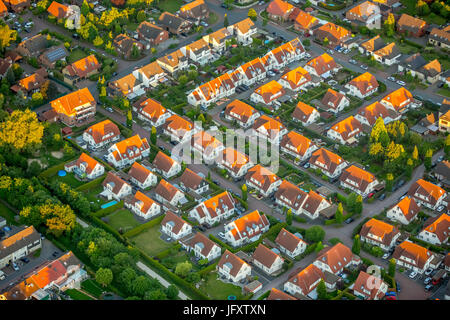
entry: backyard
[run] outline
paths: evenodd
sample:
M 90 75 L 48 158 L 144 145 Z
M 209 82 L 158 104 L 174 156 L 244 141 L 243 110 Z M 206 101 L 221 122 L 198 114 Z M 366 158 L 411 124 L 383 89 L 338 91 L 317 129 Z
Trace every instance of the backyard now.
M 241 287 L 233 285 L 234 284 L 225 283 L 218 279 L 218 274 L 215 272 L 210 272 L 206 277 L 205 282 L 202 283 L 199 289 L 209 296 L 213 300 L 226 300 L 230 296 L 236 296 L 236 300 L 242 300 L 243 296 Z
M 159 230 L 159 224 L 158 224 L 144 231 L 136 236 L 129 239 L 134 243 L 147 254 L 152 257 L 156 255 L 160 252 L 167 249 L 171 248 L 173 245 L 173 243 L 169 243 L 164 241 L 160 239 L 161 233 Z
M 119 209 L 106 217 L 107 221 L 107 222 L 110 226 L 116 230 L 122 229 L 123 233 L 134 228 L 140 225 L 140 224 L 135 218 L 133 214 L 127 209 Z
M 171 13 L 174 13 L 179 10 L 182 5 L 184 5 L 184 2 L 181 0 L 166 0 L 162 1 L 159 1 L 159 4 L 158 2 L 157 6 L 162 12 L 167 11 Z
M 52 182 L 56 180 L 67 184 L 73 188 L 76 188 L 86 183 L 79 180 L 75 177 L 74 173 L 69 173 L 69 172 L 64 176 L 58 176 L 58 174 L 54 175 L 55 176 L 50 177 L 50 182 Z
M 81 59 L 85 58 L 87 55 L 83 50 L 79 49 L 74 49 L 67 58 L 67 62 L 70 64 Z
M 94 202 L 99 204 L 100 205 L 101 205 L 108 202 L 106 199 L 98 197 L 98 194 L 102 192 L 103 191 L 103 187 L 101 184 L 93 188 L 83 191 L 84 195 L 88 200 L 90 202 Z
M 0 200 L 0 216 L 4 217 L 7 221 L 8 223 L 16 225 L 19 224 L 15 221 L 14 216 L 15 218 L 15 213 L 10 209 L 2 202 Z
M 65 291 L 66 294 L 70 296 L 73 300 L 93 300 L 93 299 L 80 291 L 76 289 L 69 289 Z

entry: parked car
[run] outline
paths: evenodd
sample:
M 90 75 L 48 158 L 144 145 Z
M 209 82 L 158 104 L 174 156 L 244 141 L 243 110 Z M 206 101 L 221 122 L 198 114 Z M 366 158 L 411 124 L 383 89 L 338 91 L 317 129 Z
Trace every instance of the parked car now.
M 223 8 L 228 9 L 228 5 L 224 3 L 222 3 L 221 6 Z
M 219 237 L 223 239 L 224 237 L 225 239 L 225 234 L 223 232 L 219 232 L 218 235 Z
M 413 279 L 417 276 L 417 272 L 413 271 L 407 276 L 412 279 Z
M 437 162 L 442 162 L 443 161 L 445 157 L 442 155 L 438 158 Z
M 346 224 L 349 224 L 355 220 L 351 217 L 347 219 L 344 221 Z
M 401 86 L 405 86 L 406 84 L 404 81 L 398 80 L 397 79 L 396 83 Z
M 353 59 L 351 59 L 350 58 L 349 63 L 356 65 L 357 63 L 357 61 Z
M 439 206 L 437 209 L 438 212 L 442 212 L 445 208 L 445 206 Z
M 310 167 L 310 163 L 308 162 L 302 166 L 304 167 L 302 168 L 308 169 Z
M 396 82 L 396 79 L 395 78 L 391 76 L 392 77 L 388 77 L 387 80 L 394 82 Z
M 348 54 L 350 51 L 350 49 L 344 49 L 343 52 L 344 54 Z
M 329 80 L 331 81 L 328 81 L 328 84 L 332 86 L 335 85 L 337 85 L 337 81 L 333 80 Z
M 429 284 L 425 286 L 425 290 L 427 291 L 431 291 L 433 289 L 433 285 L 431 284 Z
M 385 253 L 382 257 L 382 259 L 386 259 L 385 260 L 389 258 L 390 254 L 389 253 Z
M 396 297 L 397 296 L 386 296 L 386 300 L 397 300 Z
M 425 277 L 424 283 L 425 285 L 429 284 L 432 280 L 432 278 L 431 277 L 427 277 L 426 279 Z
M 359 66 L 364 70 L 368 70 L 368 66 L 363 64 Z
M 401 288 L 400 283 L 396 281 L 396 284 L 397 292 L 401 293 L 399 292 L 401 292 Z
M 429 268 L 424 272 L 426 276 L 432 275 L 431 274 L 433 271 L 433 269 L 431 268 Z
M 378 198 L 381 202 L 382 201 L 386 198 L 386 194 L 384 193 Z
M 15 271 L 18 271 L 19 269 L 18 265 L 14 262 L 13 261 L 12 266 Z
M 54 251 L 52 255 L 54 257 L 58 256 L 59 252 L 58 251 Z
M 330 49 L 326 51 L 328 52 L 328 53 L 332 55 L 333 53 L 334 55 L 334 51 Z
M 0 280 L 4 280 L 6 278 L 6 274 L 2 271 L 0 269 Z
M 29 263 L 30 262 L 29 258 L 25 257 L 22 257 L 20 260 L 25 263 Z

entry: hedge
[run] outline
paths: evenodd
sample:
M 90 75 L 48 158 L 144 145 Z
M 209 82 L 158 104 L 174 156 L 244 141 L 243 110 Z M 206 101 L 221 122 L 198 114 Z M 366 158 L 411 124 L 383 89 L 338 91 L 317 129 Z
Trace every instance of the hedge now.
M 100 218 L 101 218 L 112 213 L 118 209 L 122 208 L 124 207 L 124 203 L 123 200 L 109 207 L 102 209 L 101 209 L 96 212 L 91 214 L 95 217 Z
M 445 248 L 431 244 L 415 237 L 414 236 L 410 236 L 410 240 L 417 243 L 426 248 L 439 253 L 445 252 L 446 250 Z
M 100 185 L 103 181 L 105 177 L 105 175 L 102 175 L 102 176 L 89 182 L 82 185 L 74 189 L 75 190 L 80 192 L 83 191 L 94 188 Z
M 181 244 L 177 243 L 175 245 L 170 248 L 167 249 L 162 251 L 155 256 L 156 258 L 160 259 L 160 260 L 165 258 L 166 257 L 171 254 L 172 250 L 179 250 L 181 248 Z
M 259 297 L 255 300 L 263 300 L 269 296 L 271 292 L 271 290 L 269 290 L 267 291 Z
M 218 262 L 216 262 L 206 267 L 199 271 L 198 272 L 199 275 L 201 276 L 205 275 L 210 272 L 214 270 L 215 270 L 216 266 L 217 266 Z
M 233 253 L 237 252 L 235 251 L 237 250 L 233 248 L 227 244 L 223 242 L 219 239 L 211 234 L 210 233 L 209 238 L 218 244 L 222 247 L 228 250 Z
M 109 232 L 113 234 L 117 239 L 119 241 L 126 245 L 128 245 L 128 243 L 124 237 L 120 234 L 113 228 L 109 225 L 104 222 L 100 219 L 94 216 L 92 216 L 91 219 L 91 221 L 99 227 L 104 229 Z
M 343 9 L 347 6 L 346 5 L 345 3 L 340 4 L 336 4 L 333 6 L 331 6 L 325 3 L 321 2 L 320 1 L 319 6 L 331 11 L 338 11 Z
M 152 227 L 156 225 L 161 223 L 164 217 L 164 215 L 162 215 L 137 227 L 128 231 L 123 234 L 123 237 L 129 238 L 133 237 L 137 235 L 143 231 Z

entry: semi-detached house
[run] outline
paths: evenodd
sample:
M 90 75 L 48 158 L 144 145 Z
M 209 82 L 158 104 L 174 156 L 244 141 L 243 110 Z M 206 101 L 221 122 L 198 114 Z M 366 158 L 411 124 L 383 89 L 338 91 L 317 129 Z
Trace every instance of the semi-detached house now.
M 321 172 L 327 176 L 332 179 L 339 177 L 343 170 L 348 164 L 345 160 L 338 155 L 324 148 L 321 148 L 313 153 L 309 161 L 311 168 L 321 170 Z
M 300 254 L 304 252 L 308 244 L 296 235 L 290 232 L 283 228 L 279 233 L 275 241 L 276 245 L 277 244 L 280 251 L 288 256 L 293 259 Z
M 192 226 L 181 218 L 172 212 L 171 211 L 167 211 L 164 218 L 161 223 L 161 232 L 175 240 L 179 240 L 187 236 L 192 233 Z
M 343 188 L 347 188 L 355 192 L 360 195 L 364 198 L 376 190 L 376 188 L 380 183 L 373 174 L 358 167 L 353 165 L 343 171 L 340 177 L 340 184 Z
M 226 279 L 235 283 L 239 283 L 242 280 L 244 280 L 251 275 L 251 269 L 250 265 L 245 262 L 237 256 L 228 250 L 226 250 L 220 259 L 217 265 L 217 270 L 218 274 Z
M 376 77 L 369 73 L 365 72 L 355 78 L 345 85 L 345 88 L 348 89 L 348 94 L 355 96 L 361 99 L 363 99 L 375 93 L 378 89 L 379 85 Z
M 155 171 L 160 174 L 166 179 L 169 179 L 174 176 L 181 172 L 181 164 L 177 161 L 172 158 L 161 151 L 159 151 L 152 163 L 152 165 Z
M 250 187 L 255 189 L 265 197 L 268 197 L 276 191 L 280 185 L 282 181 L 279 177 L 268 169 L 259 164 L 249 169 L 245 177 L 246 184 Z
M 128 175 L 130 178 L 131 183 L 132 183 L 142 189 L 145 189 L 156 185 L 157 183 L 157 176 L 150 170 L 137 162 L 134 162 L 129 171 L 128 170 Z
M 100 196 L 103 196 L 110 200 L 114 198 L 115 200 L 119 201 L 132 193 L 132 187 L 115 173 L 111 171 L 109 171 L 106 177 L 102 182 L 103 190 L 100 194 Z
M 129 196 L 125 198 L 124 202 L 124 206 L 129 209 L 135 214 L 145 219 L 149 219 L 155 217 L 161 213 L 161 206 L 155 201 L 143 193 L 139 191 L 133 196 Z
M 171 111 L 164 107 L 157 101 L 151 98 L 148 98 L 144 96 L 144 97 L 140 99 L 133 104 L 133 111 L 137 113 L 139 119 L 148 122 L 151 126 L 158 127 L 164 124 L 167 119 L 172 115 Z
M 52 108 L 58 115 L 59 120 L 70 127 L 75 125 L 79 126 L 86 123 L 95 117 L 96 111 L 96 102 L 88 88 L 84 88 L 79 90 L 75 91 L 61 97 L 50 102 Z
M 339 70 L 339 67 L 331 56 L 326 53 L 312 59 L 305 64 L 304 69 L 312 75 L 319 77 L 326 78 L 330 77 Z
M 251 162 L 250 158 L 245 154 L 238 151 L 232 148 L 225 148 L 222 152 L 221 156 L 219 156 L 217 166 L 221 169 L 225 169 L 230 174 L 233 179 L 239 179 L 243 177 L 247 172 L 250 168 L 254 166 L 253 162 Z
M 387 210 L 386 217 L 395 222 L 399 222 L 405 225 L 407 225 L 412 221 L 417 218 L 417 214 L 420 212 L 420 208 L 417 204 L 414 198 L 407 196 Z
M 261 269 L 267 274 L 271 275 L 280 271 L 283 265 L 284 259 L 279 255 L 262 244 L 259 244 L 255 250 L 252 256 L 252 260 L 254 265 Z
M 235 211 L 235 201 L 228 191 L 224 191 L 224 192 L 209 199 L 201 203 L 189 212 L 189 217 L 197 221 L 201 224 L 205 223 L 209 225 L 213 225 L 232 216 Z
M 294 131 L 291 131 L 284 135 L 280 143 L 281 151 L 286 153 L 292 156 L 297 160 L 301 162 L 305 161 L 311 157 L 312 153 L 318 149 L 317 145 L 313 143 L 310 139 Z
M 439 206 L 443 205 L 444 200 L 447 195 L 446 191 L 440 187 L 432 183 L 422 179 L 420 179 L 413 183 L 408 192 L 408 196 L 414 198 L 418 205 L 427 207 L 432 210 L 436 210 Z
M 330 128 L 327 132 L 327 136 L 332 139 L 337 141 L 342 144 L 352 145 L 358 142 L 357 138 L 363 134 L 363 130 L 362 125 L 354 116 L 350 116 L 345 119 L 337 123 Z
M 261 215 L 258 210 L 255 210 L 233 221 L 225 226 L 225 237 L 226 241 L 232 245 L 233 247 L 237 247 L 247 243 L 256 241 L 260 239 L 261 235 L 269 230 L 270 224 L 267 218 L 264 214 Z
M 450 234 L 450 217 L 447 213 L 442 213 L 439 217 L 430 218 L 426 221 L 424 225 L 424 229 L 419 233 L 418 238 L 429 243 L 436 245 L 440 245 L 447 244 Z
M 248 104 L 237 99 L 228 104 L 225 109 L 224 114 L 224 118 L 231 121 L 236 121 L 239 126 L 244 128 L 248 128 L 254 123 L 256 119 L 260 117 L 260 113 L 254 108 Z
M 91 148 L 96 149 L 100 148 L 120 139 L 120 131 L 117 125 L 108 119 L 93 125 L 87 128 L 83 133 L 83 141 L 87 143 Z
M 112 163 L 114 167 L 118 168 L 122 168 L 132 164 L 133 163 L 138 160 L 140 160 L 148 156 L 150 152 L 150 147 L 148 142 L 146 138 L 141 139 L 139 135 L 137 134 L 133 136 L 116 143 L 109 148 L 107 152 L 107 156 L 108 162 Z
M 74 172 L 78 177 L 85 178 L 92 180 L 103 175 L 105 171 L 105 167 L 96 160 L 85 153 L 82 153 L 78 159 L 69 163 L 65 164 L 64 169 L 68 172 Z
M 395 259 L 397 266 L 406 268 L 421 274 L 432 265 L 433 260 L 436 258 L 434 254 L 426 248 L 409 241 L 405 241 L 398 245 L 393 254 L 393 259 Z
M 394 247 L 396 242 L 401 234 L 398 229 L 398 228 L 382 221 L 372 218 L 363 225 L 360 232 L 361 241 L 367 242 L 368 243 L 379 247 L 385 251 L 387 251 Z

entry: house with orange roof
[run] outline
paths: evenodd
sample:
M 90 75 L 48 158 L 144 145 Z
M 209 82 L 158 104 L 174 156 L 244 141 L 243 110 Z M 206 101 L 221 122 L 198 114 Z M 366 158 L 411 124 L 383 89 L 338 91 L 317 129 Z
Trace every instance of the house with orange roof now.
M 36 72 L 29 76 L 18 81 L 16 85 L 11 86 L 11 90 L 17 93 L 20 90 L 26 96 L 39 91 L 42 86 L 48 81 L 48 74 L 45 68 L 39 68 Z
M 220 155 L 224 148 L 224 146 L 220 140 L 208 133 L 202 130 L 193 135 L 191 144 L 194 150 L 198 151 L 203 159 L 207 164 L 213 163 L 216 158 Z
M 419 179 L 414 183 L 411 186 L 408 192 L 408 196 L 412 197 L 416 202 L 419 206 L 424 206 L 432 210 L 435 210 L 439 207 L 444 204 L 444 200 L 447 195 L 446 191 L 440 187 L 434 184 L 423 179 Z
M 345 42 L 351 38 L 351 32 L 341 26 L 335 24 L 330 22 L 329 22 L 314 30 L 313 34 L 314 34 L 315 39 L 323 43 L 325 38 L 328 40 L 328 46 L 333 47 L 340 45 L 342 46 Z
M 110 200 L 114 198 L 115 200 L 119 201 L 127 196 L 132 194 L 132 188 L 129 184 L 119 177 L 119 175 L 109 170 L 106 177 L 102 182 L 103 190 L 99 195 L 104 197 Z
M 72 172 L 76 175 L 82 179 L 86 178 L 92 180 L 103 175 L 105 171 L 105 167 L 96 160 L 85 153 L 82 153 L 78 159 L 69 163 L 65 164 L 64 169 L 68 172 Z
M 47 11 L 49 14 L 57 19 L 64 19 L 67 17 L 68 11 L 68 6 L 61 4 L 55 1 L 53 1 L 48 8 Z
M 144 121 L 149 122 L 151 126 L 158 127 L 163 125 L 166 121 L 172 114 L 172 112 L 166 108 L 161 105 L 161 103 L 151 98 L 145 96 L 134 103 L 132 108 L 135 113 L 136 111 L 138 118 Z
M 292 118 L 296 121 L 302 123 L 303 126 L 307 126 L 315 122 L 320 118 L 320 114 L 317 110 L 317 109 L 300 101 L 299 101 L 296 106 L 292 114 Z
M 426 21 L 422 20 L 423 19 L 416 18 L 405 13 L 403 13 L 397 21 L 397 32 L 402 33 L 406 33 L 408 37 L 409 36 L 414 37 L 419 37 L 425 34 L 427 25 Z
M 369 1 L 365 1 L 348 10 L 346 13 L 346 18 L 351 21 L 353 25 L 358 26 L 364 26 L 370 29 L 381 29 L 382 17 L 380 11 L 380 7 L 376 4 Z
M 95 117 L 96 109 L 96 102 L 88 88 L 82 88 L 84 89 L 77 90 L 50 102 L 52 109 L 58 114 L 58 118 L 65 124 L 69 126 L 77 125 L 78 126 L 86 123 L 91 120 Z
M 340 112 L 350 105 L 350 100 L 343 93 L 339 92 L 336 91 L 330 88 L 328 88 L 327 92 L 326 92 L 321 101 L 321 109 L 323 109 L 328 112 L 330 112 L 336 115 L 336 114 Z
M 189 213 L 189 217 L 197 221 L 201 224 L 205 223 L 211 226 L 223 220 L 227 219 L 233 215 L 235 211 L 235 206 L 236 202 L 228 191 L 225 191 L 204 201 L 192 209 Z
M 159 151 L 152 163 L 153 168 L 156 172 L 161 174 L 165 179 L 168 179 L 176 175 L 181 172 L 181 164 L 161 151 Z
M 361 270 L 355 282 L 352 286 L 353 292 L 354 295 L 361 298 L 365 300 L 382 300 L 388 290 L 388 284 L 379 277 L 375 276 L 376 275 L 369 274 Z
M 450 236 L 450 217 L 447 213 L 442 213 L 439 217 L 430 218 L 425 222 L 423 230 L 418 234 L 418 238 L 429 243 L 436 245 L 443 245 L 447 244 Z
M 93 149 L 97 149 L 107 145 L 112 142 L 116 141 L 120 139 L 120 131 L 117 125 L 110 120 L 108 119 L 92 125 L 85 130 L 82 137 L 83 141 L 89 145 Z
M 237 283 L 245 279 L 251 275 L 251 269 L 250 265 L 245 262 L 240 258 L 236 255 L 232 253 L 228 250 L 225 250 L 224 254 L 223 254 L 218 263 L 216 268 L 219 275 L 232 282 Z
M 341 187 L 349 189 L 355 192 L 360 195 L 364 198 L 376 190 L 380 183 L 374 175 L 369 172 L 362 169 L 355 165 L 352 165 L 343 171 L 340 177 L 340 183 Z
M 302 10 L 301 9 L 299 13 L 296 17 L 294 21 L 294 29 L 304 34 L 306 33 L 311 34 L 312 34 L 312 29 L 319 24 L 319 20 L 317 18 Z
M 132 164 L 133 163 L 138 160 L 140 160 L 148 156 L 150 152 L 150 146 L 146 138 L 141 139 L 141 137 L 137 134 L 135 135 L 116 143 L 109 148 L 108 147 L 107 156 L 108 162 L 112 163 L 116 168 L 122 168 Z
M 273 275 L 279 272 L 282 268 L 284 260 L 281 256 L 268 248 L 264 245 L 260 243 L 255 250 L 252 256 L 252 260 L 254 265 L 262 270 L 269 275 Z
M 266 69 L 261 58 L 256 58 L 240 66 L 236 70 L 236 72 L 242 75 L 242 83 L 248 86 L 252 85 L 256 82 L 260 81 L 266 78 Z
M 362 54 L 366 54 L 368 56 L 373 56 L 375 60 L 383 64 L 390 66 L 399 62 L 400 61 L 401 53 L 397 46 L 395 42 L 392 42 L 388 44 L 378 35 L 360 44 L 359 50 Z
M 322 173 L 332 179 L 339 177 L 344 169 L 348 164 L 345 160 L 338 155 L 324 148 L 321 148 L 313 153 L 309 161 L 311 169 L 318 169 L 322 171 Z
M 429 268 L 433 263 L 432 263 L 436 258 L 435 254 L 424 247 L 407 240 L 397 246 L 393 254 L 393 259 L 395 259 L 397 266 L 406 268 L 416 272 L 420 274 L 423 274 L 425 270 Z
M 224 169 L 230 174 L 233 179 L 239 179 L 245 175 L 250 168 L 254 166 L 247 155 L 240 152 L 232 148 L 228 147 L 223 150 L 221 156 L 219 156 L 217 165 L 220 169 Z
M 410 92 L 406 89 L 404 87 L 400 87 L 400 88 L 390 93 L 383 98 L 380 102 L 387 107 L 387 108 L 399 113 L 402 114 L 411 108 L 415 108 L 419 106 L 415 103 L 417 103 Z
M 235 93 L 235 85 L 229 73 L 224 73 L 218 77 L 198 87 L 187 96 L 188 101 L 191 105 L 198 106 L 208 106 L 213 103 L 214 103 L 223 98 L 231 95 Z
M 295 157 L 296 161 L 301 162 L 305 161 L 310 158 L 313 152 L 318 149 L 317 145 L 308 138 L 294 131 L 291 131 L 284 135 L 280 143 L 281 151 L 286 153 L 294 157 Z
M 161 205 L 140 191 L 137 191 L 136 194 L 125 198 L 124 202 L 124 206 L 137 215 L 145 219 L 149 219 L 155 217 L 161 213 Z
M 401 234 L 397 227 L 391 225 L 380 220 L 372 218 L 363 225 L 360 232 L 360 240 L 379 247 L 385 251 L 387 251 L 394 247 L 396 242 Z
M 250 18 L 246 18 L 246 19 L 240 21 L 228 27 L 229 30 L 233 30 L 233 33 L 238 43 L 245 46 L 251 44 L 253 41 L 253 37 L 251 37 L 257 33 L 257 28 L 256 26 Z
M 266 300 L 297 300 L 296 298 L 288 294 L 283 291 L 279 290 L 275 288 L 272 288 L 269 295 Z
M 435 46 L 435 47 L 439 47 L 447 49 L 450 49 L 450 26 L 446 26 L 439 29 L 440 28 L 433 28 L 429 34 L 428 43 Z
M 233 35 L 232 30 L 231 31 L 227 28 L 225 27 L 206 35 L 202 37 L 216 53 L 220 54 L 224 52 L 226 48 L 226 42 L 230 40 L 232 40 L 231 39 Z
M 5 239 L 0 240 L 0 268 L 4 268 L 8 263 L 14 262 L 23 257 L 33 252 L 42 247 L 41 236 L 32 225 L 26 228 Z
M 221 247 L 201 233 L 197 232 L 193 237 L 185 241 L 180 242 L 181 246 L 189 252 L 193 252 L 196 257 L 200 259 L 207 259 L 208 261 L 212 261 L 220 257 L 221 253 Z
M 297 234 L 293 234 L 284 228 L 283 227 L 275 240 L 275 242 L 280 250 L 280 251 L 287 255 L 293 259 L 300 254 L 302 254 L 306 250 L 307 244 L 305 241 L 300 238 Z
M 312 59 L 305 64 L 304 69 L 312 75 L 324 78 L 329 78 L 340 69 L 340 68 L 332 57 L 326 53 Z
M 29 8 L 30 6 L 30 0 L 3 0 L 4 4 L 12 11 L 17 13 L 22 12 L 25 8 Z
M 0 0 L 0 16 L 1 18 L 5 18 L 8 14 L 8 9 L 2 0 Z
M 109 82 L 108 86 L 109 94 L 113 96 L 123 96 L 132 99 L 139 96 L 143 95 L 145 93 L 144 86 L 143 82 L 137 79 L 133 73 L 131 73 L 121 78 L 110 82 Z
M 342 144 L 353 145 L 351 144 L 357 143 L 359 136 L 363 135 L 363 131 L 362 124 L 353 116 L 349 116 L 349 117 L 339 122 L 331 127 L 327 132 L 327 136 L 332 139 L 337 141 Z
M 163 133 L 169 136 L 172 141 L 181 142 L 191 138 L 192 135 L 196 133 L 199 130 L 193 126 L 195 125 L 190 121 L 176 114 L 173 114 L 167 119 L 163 127 Z
M 239 126 L 244 128 L 248 128 L 253 124 L 256 119 L 260 117 L 260 113 L 254 108 L 248 104 L 240 100 L 235 99 L 226 106 L 224 112 L 224 118 L 231 121 L 236 121 Z
M 294 296 L 298 296 L 313 299 L 317 299 L 317 291 L 316 289 L 322 279 L 324 281 L 328 292 L 335 290 L 337 278 L 332 274 L 328 272 L 324 272 L 314 264 L 311 264 L 296 274 L 292 276 L 289 280 L 284 283 L 284 291 Z
M 150 170 L 137 162 L 134 162 L 129 171 L 128 170 L 128 175 L 130 179 L 130 182 L 142 189 L 145 189 L 156 185 L 158 179 L 156 175 Z
M 98 74 L 101 68 L 101 65 L 94 54 L 93 54 L 86 57 L 72 63 L 72 64 L 68 65 L 62 69 L 62 73 L 64 77 L 64 82 L 69 83 L 67 84 L 73 85 L 78 82 L 88 78 L 93 75 Z
M 307 88 L 312 85 L 311 79 L 312 80 L 311 76 L 307 70 L 300 66 L 283 74 L 278 81 L 284 88 L 289 89 L 296 92 L 301 91 L 307 91 Z
M 192 61 L 201 65 L 205 65 L 205 64 L 213 62 L 215 58 L 212 50 L 208 43 L 202 38 L 189 44 L 184 47 L 180 48 L 181 52 L 186 56 Z
M 269 230 L 270 224 L 267 218 L 264 214 L 261 215 L 257 209 L 233 221 L 225 226 L 225 237 L 226 241 L 232 245 L 233 247 L 237 247 L 247 243 L 256 241 L 260 239 L 261 235 Z
M 356 77 L 346 84 L 345 87 L 348 91 L 348 94 L 358 97 L 358 98 L 363 99 L 375 93 L 378 89 L 379 85 L 376 77 L 368 72 L 366 72 Z
M 161 232 L 171 238 L 175 240 L 179 240 L 187 236 L 192 233 L 192 227 L 190 224 L 174 213 L 170 211 L 167 211 L 164 218 L 161 223 Z
M 183 70 L 187 69 L 188 65 L 188 58 L 180 49 L 175 51 L 157 59 L 156 61 L 164 70 L 172 75 L 177 72 Z
M 250 99 L 253 103 L 257 104 L 259 103 L 267 105 L 275 105 L 276 110 L 278 106 L 276 103 L 277 99 L 278 99 L 285 95 L 286 91 L 281 84 L 274 80 L 273 80 L 254 90 L 254 92 L 250 95 Z
M 274 0 L 269 3 L 269 4 L 266 9 L 269 18 L 278 21 L 287 21 L 289 17 L 290 13 L 291 14 L 295 7 L 291 4 L 286 1 L 278 0 Z
M 287 128 L 280 122 L 278 118 L 274 119 L 265 115 L 263 115 L 256 120 L 252 127 L 254 134 L 261 137 L 266 138 L 272 143 L 279 143 L 284 135 L 287 133 Z
M 355 266 L 361 263 L 360 258 L 352 252 L 350 248 L 341 243 L 337 243 L 337 244 L 331 247 L 327 247 L 323 249 L 319 252 L 317 257 L 313 264 L 323 271 L 323 272 L 327 271 L 335 275 L 339 274 L 346 268 L 350 266 Z
M 190 20 L 199 21 L 208 18 L 209 14 L 209 9 L 207 5 L 204 0 L 196 0 L 186 4 L 180 8 L 180 12 L 179 14 L 182 18 Z
M 163 179 L 162 178 L 154 191 L 156 200 L 165 205 L 169 204 L 170 206 L 175 207 L 184 202 L 186 202 L 186 199 L 184 193 L 170 183 Z
M 268 169 L 259 164 L 249 169 L 245 177 L 245 180 L 248 187 L 253 188 L 265 197 L 268 197 L 276 191 L 280 185 L 282 181 L 278 176 Z
M 450 109 L 445 113 L 440 114 L 439 119 L 439 131 L 444 133 L 449 132 L 450 134 Z
M 266 69 L 271 69 L 275 68 L 280 69 L 293 62 L 299 60 L 304 57 L 305 51 L 303 45 L 298 37 L 290 41 L 283 44 L 268 52 L 262 59 L 265 63 Z
M 133 71 L 132 73 L 136 78 L 145 88 L 156 87 L 165 77 L 165 72 L 158 63 L 154 61 L 138 69 Z
M 379 102 L 375 102 L 371 104 L 358 110 L 357 114 L 355 115 L 355 119 L 357 119 L 362 125 L 367 127 L 369 132 L 373 126 L 378 118 L 381 117 L 384 121 L 385 125 L 393 121 L 399 120 L 401 118 L 401 114 L 392 109 L 387 108 L 385 105 Z
M 417 218 L 417 214 L 420 212 L 420 208 L 417 204 L 414 198 L 407 196 L 399 202 L 388 209 L 386 213 L 387 218 L 395 222 L 399 222 L 407 226 L 409 223 Z
M 439 61 L 436 59 L 430 62 L 425 59 L 420 53 L 415 53 L 402 61 L 398 66 L 398 70 L 406 73 L 409 72 L 411 76 L 416 77 L 424 82 L 428 82 L 433 84 L 439 80 L 443 71 L 442 67 Z

